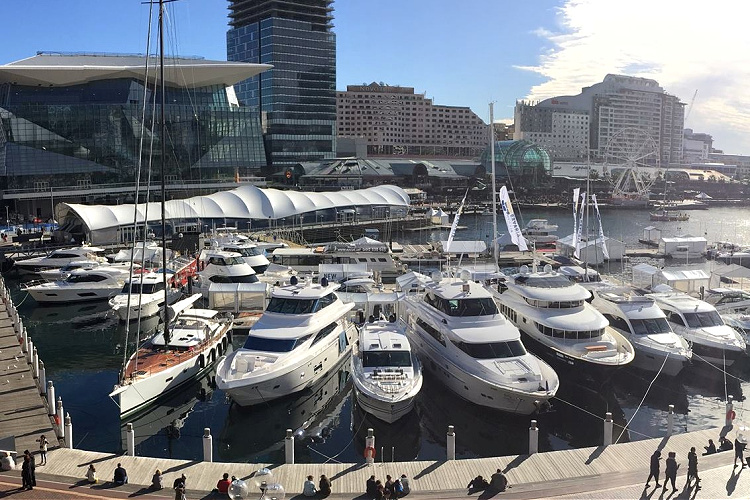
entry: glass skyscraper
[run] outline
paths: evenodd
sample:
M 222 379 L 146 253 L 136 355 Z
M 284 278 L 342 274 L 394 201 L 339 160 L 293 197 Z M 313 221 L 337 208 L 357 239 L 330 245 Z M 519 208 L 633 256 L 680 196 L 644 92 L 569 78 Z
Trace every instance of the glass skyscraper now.
M 301 162 L 326 159 L 335 157 L 336 111 L 336 50 L 335 35 L 332 31 L 332 0 L 301 0 L 297 1 L 255 0 L 230 0 L 230 29 L 227 34 L 227 57 L 229 61 L 271 64 L 274 68 L 235 85 L 238 100 L 247 106 L 260 108 L 268 162 L 274 172 Z

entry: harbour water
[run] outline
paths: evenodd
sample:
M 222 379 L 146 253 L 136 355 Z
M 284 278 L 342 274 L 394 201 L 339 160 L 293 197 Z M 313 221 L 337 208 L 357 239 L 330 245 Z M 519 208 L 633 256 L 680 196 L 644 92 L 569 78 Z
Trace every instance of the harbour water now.
M 413 414 L 390 426 L 365 415 L 355 404 L 346 362 L 310 390 L 269 404 L 244 409 L 227 403 L 223 392 L 211 388 L 209 376 L 134 421 L 137 455 L 185 459 L 201 459 L 203 428 L 209 427 L 214 437 L 215 460 L 251 462 L 283 462 L 283 439 L 287 428 L 295 429 L 297 462 L 361 461 L 367 427 L 375 428 L 378 459 L 402 461 L 444 459 L 447 425 L 456 426 L 458 457 L 478 457 L 526 453 L 529 418 L 495 412 L 463 402 L 428 375 Z M 750 362 L 746 361 L 727 376 L 716 369 L 691 367 L 678 379 L 657 379 L 650 388 L 651 376 L 624 367 L 601 385 L 579 385 L 563 379 L 552 412 L 539 416 L 540 451 L 600 444 L 602 437 L 602 417 L 611 411 L 615 420 L 615 439 L 621 434 L 621 425 L 631 422 L 619 440 L 635 440 L 664 434 L 668 404 L 675 404 L 677 429 L 694 430 L 723 424 L 725 395 L 732 394 L 739 402 L 736 407 L 738 421 L 745 419 L 743 393 L 750 388 Z M 75 447 L 115 454 L 124 448 L 124 432 L 117 407 L 107 396 L 118 378 L 126 336 L 125 328 L 109 311 L 107 302 L 59 307 L 39 307 L 18 288 L 19 277 L 11 274 L 5 278 L 48 373 L 73 421 Z M 710 241 L 725 240 L 750 244 L 750 208 L 716 208 L 691 212 L 689 221 L 651 223 L 647 210 L 603 210 L 604 233 L 635 248 L 644 228 L 651 225 L 662 228 L 664 236 L 682 234 L 703 235 Z M 463 215 L 456 240 L 492 240 L 491 216 Z M 572 233 L 572 215 L 566 211 L 523 210 L 522 219 L 545 218 L 560 226 L 558 236 Z M 447 239 L 447 231 L 393 235 L 395 240 L 405 243 L 422 243 Z M 601 271 L 627 276 L 628 265 L 618 263 Z M 688 263 L 708 268 L 717 264 L 701 261 Z M 155 328 L 156 324 L 145 324 L 144 329 Z M 244 339 L 234 338 L 236 346 Z M 505 228 L 500 216 L 501 233 Z

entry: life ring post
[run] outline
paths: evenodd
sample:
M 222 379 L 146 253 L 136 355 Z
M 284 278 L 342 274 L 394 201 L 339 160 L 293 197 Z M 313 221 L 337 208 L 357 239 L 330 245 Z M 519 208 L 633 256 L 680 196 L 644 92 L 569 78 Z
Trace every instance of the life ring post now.
M 375 450 L 375 441 L 374 430 L 371 428 L 367 428 L 367 436 L 365 440 L 365 446 L 364 455 L 367 465 L 373 465 L 375 460 L 376 451 Z
M 736 416 L 736 415 L 733 409 L 733 396 L 728 394 L 726 406 L 725 422 L 725 426 L 729 427 L 732 426 L 732 422 Z

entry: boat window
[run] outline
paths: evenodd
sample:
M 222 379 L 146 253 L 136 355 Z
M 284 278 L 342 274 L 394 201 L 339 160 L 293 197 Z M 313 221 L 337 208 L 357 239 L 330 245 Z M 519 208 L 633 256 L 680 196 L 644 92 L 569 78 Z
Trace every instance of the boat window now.
M 724 324 L 719 314 L 715 311 L 705 311 L 707 312 L 691 313 L 684 313 L 685 319 L 689 327 L 694 328 L 718 326 L 722 326 Z
M 208 261 L 208 264 L 210 264 L 222 266 L 226 265 L 224 259 L 220 257 L 210 257 Z
M 312 342 L 311 347 L 334 331 L 337 327 L 337 323 L 331 323 L 320 331 L 315 337 Z
M 550 301 L 533 299 L 524 296 L 524 300 L 533 307 L 540 308 L 546 308 L 561 309 L 574 308 L 583 306 L 584 302 L 583 300 L 571 301 Z
M 680 315 L 679 313 L 673 312 L 669 314 L 669 321 L 674 323 L 680 326 L 685 326 L 685 323 L 683 319 Z
M 98 282 L 103 281 L 107 279 L 107 276 L 96 275 L 78 274 L 74 274 L 69 276 L 66 280 L 69 283 L 75 283 Z
M 604 315 L 608 321 L 610 325 L 620 330 L 627 332 L 631 332 L 631 328 L 629 326 L 627 322 L 624 318 L 619 317 L 609 314 Z M 638 333 L 634 331 L 633 333 Z
M 363 367 L 371 367 L 375 368 L 380 367 L 409 367 L 412 365 L 409 351 L 365 351 L 363 354 Z
M 457 317 L 471 317 L 493 315 L 497 314 L 498 310 L 494 300 L 490 297 L 475 299 L 439 299 L 438 304 L 438 309 L 450 316 Z
M 562 275 L 550 275 L 540 276 L 522 275 L 515 278 L 515 283 L 531 287 L 546 288 L 560 288 L 574 286 L 574 283 L 564 276 Z
M 313 311 L 316 312 L 336 302 L 337 298 L 333 293 L 330 293 L 317 300 L 317 303 Z
M 347 287 L 345 286 L 344 288 L 340 290 L 340 292 L 347 293 L 367 293 L 367 289 L 362 285 L 351 285 Z
M 297 299 L 273 297 L 270 301 L 265 311 L 286 314 L 309 314 L 313 312 L 316 300 L 314 299 Z
M 378 257 L 378 262 L 387 262 L 387 259 L 385 258 L 380 257 L 379 259 Z
M 288 339 L 266 338 L 256 337 L 252 335 L 249 335 L 244 343 L 243 348 L 255 351 L 270 352 L 289 352 L 301 345 L 310 338 L 311 334 L 303 337 Z
M 473 343 L 459 342 L 455 345 L 461 350 L 473 358 L 478 359 L 485 359 L 506 358 L 526 355 L 526 351 L 524 346 L 520 340 L 513 340 L 505 342 L 479 343 Z
M 443 335 L 435 328 L 421 319 L 417 317 L 416 324 L 425 330 L 425 331 L 439 342 L 444 346 L 446 345 Z
M 151 294 L 159 292 L 164 290 L 164 286 L 162 282 L 156 283 L 148 283 L 144 284 L 138 283 L 134 283 L 131 288 L 132 294 Z M 128 293 L 129 284 L 128 286 L 127 282 L 122 289 L 121 293 Z
M 64 258 L 66 259 L 73 258 L 77 258 L 80 260 L 81 256 L 77 254 L 61 253 L 56 253 L 56 252 L 51 254 L 48 258 L 49 259 L 56 259 L 60 258 L 60 259 Z
M 537 322 L 535 322 L 537 329 L 543 334 L 547 336 L 559 339 L 574 340 L 583 340 L 601 337 L 604 333 L 604 329 L 593 330 L 589 331 L 583 331 L 563 330 L 550 327 Z
M 671 332 L 671 330 L 666 319 L 664 318 L 652 318 L 648 319 L 630 319 L 633 329 L 633 333 L 640 335 L 654 334 Z
M 215 275 L 209 278 L 209 281 L 213 283 L 256 283 L 259 281 L 258 277 L 254 274 L 250 275 L 240 276 L 225 276 Z

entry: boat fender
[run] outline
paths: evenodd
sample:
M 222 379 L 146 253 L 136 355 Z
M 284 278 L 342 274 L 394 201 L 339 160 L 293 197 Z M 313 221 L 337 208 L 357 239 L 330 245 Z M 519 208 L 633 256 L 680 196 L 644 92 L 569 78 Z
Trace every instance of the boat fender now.
M 374 447 L 370 446 L 364 448 L 364 458 L 366 459 L 370 458 L 374 459 L 376 455 L 376 451 Z

